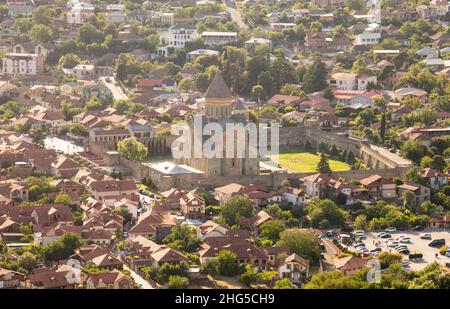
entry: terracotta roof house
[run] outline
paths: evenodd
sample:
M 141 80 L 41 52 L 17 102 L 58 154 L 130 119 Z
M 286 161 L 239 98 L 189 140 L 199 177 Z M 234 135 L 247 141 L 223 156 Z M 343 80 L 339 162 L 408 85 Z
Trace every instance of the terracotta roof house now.
M 229 230 L 229 229 L 210 220 L 209 220 L 198 226 L 197 231 L 198 229 L 198 235 L 201 240 L 203 240 L 209 237 L 221 237 L 226 236 L 226 235 Z
M 309 261 L 298 255 L 294 253 L 287 257 L 286 257 L 284 261 L 278 268 L 280 279 L 287 278 L 295 283 L 300 283 L 308 277 L 308 273 L 309 271 L 310 265 Z
M 129 231 L 129 235 L 132 239 L 139 236 L 149 237 L 153 236 L 159 239 L 163 238 L 169 234 L 172 227 L 176 225 L 175 216 L 170 214 L 170 211 L 154 211 L 154 208 L 152 211 L 148 211 L 140 215 L 137 222 Z
M 420 170 L 421 176 L 426 179 L 427 179 L 428 183 L 433 190 L 437 190 L 448 183 L 448 176 L 444 173 L 434 169 L 430 168 L 425 168 Z
M 26 283 L 27 288 L 44 289 L 76 289 L 79 284 L 66 278 L 70 275 L 69 270 L 63 271 L 59 271 L 54 268 L 41 268 L 39 269 L 34 269 L 31 274 L 27 276 Z
M 297 96 L 285 95 L 277 94 L 273 96 L 266 102 L 266 103 L 273 106 L 291 106 L 300 104 L 301 100 L 301 98 Z
M 135 284 L 133 280 L 129 277 L 125 275 L 121 272 L 117 270 L 112 270 L 111 272 L 98 274 L 94 274 L 89 276 L 86 281 L 86 288 L 89 289 L 129 289 L 134 288 Z
M 113 180 L 101 180 L 93 181 L 88 185 L 88 189 L 93 195 L 97 200 L 101 200 L 109 196 L 120 196 L 137 195 L 137 187 L 134 180 L 119 180 L 115 179 Z
M 58 175 L 62 176 L 66 178 L 70 178 L 76 175 L 76 174 L 81 167 L 78 163 L 64 156 L 61 156 L 51 164 L 51 171 L 53 175 Z
M 92 261 L 98 268 L 111 270 L 118 269 L 123 269 L 123 262 L 120 258 L 109 252 L 108 253 L 101 255 L 98 256 L 92 259 Z
M 14 271 L 1 268 L 0 269 L 0 289 L 14 289 L 18 288 L 25 277 L 25 275 L 19 272 Z
M 351 255 L 353 256 L 349 256 L 340 258 L 335 258 L 334 261 L 334 265 L 336 269 L 341 271 L 342 272 L 346 275 L 348 275 L 368 267 L 367 262 L 367 260 Z

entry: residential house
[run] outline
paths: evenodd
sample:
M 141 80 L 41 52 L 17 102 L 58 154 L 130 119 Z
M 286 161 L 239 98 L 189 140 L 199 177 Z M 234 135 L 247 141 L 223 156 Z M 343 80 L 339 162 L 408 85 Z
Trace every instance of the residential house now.
M 226 45 L 235 42 L 237 39 L 237 32 L 216 32 L 204 31 L 206 32 L 202 32 L 201 37 L 205 45 L 210 46 Z
M 129 277 L 125 275 L 121 272 L 117 270 L 113 270 L 113 271 L 106 273 L 93 274 L 88 277 L 86 281 L 86 288 L 89 289 L 132 289 L 135 284 L 133 280 Z
M 314 198 L 322 196 L 322 192 L 325 187 L 330 179 L 330 176 L 325 174 L 320 173 L 316 173 L 316 174 L 311 175 L 300 179 L 300 181 L 303 185 L 305 188 L 305 193 L 310 196 Z
M 16 289 L 20 287 L 22 281 L 24 280 L 25 276 L 24 274 L 14 271 L 1 268 L 0 269 L 0 289 Z
M 381 38 L 381 34 L 376 32 L 367 32 L 369 33 L 365 33 L 357 34 L 355 38 L 354 43 L 356 46 L 361 45 L 367 46 L 368 45 L 373 45 L 378 44 Z
M 185 47 L 185 43 L 193 40 L 197 37 L 197 33 L 194 25 L 190 24 L 178 24 L 169 28 L 169 47 L 172 47 L 176 49 L 183 48 Z
M 430 189 L 427 187 L 419 184 L 408 182 L 406 182 L 401 185 L 398 185 L 397 188 L 398 192 L 398 196 L 402 196 L 404 192 L 409 191 L 413 192 L 415 195 L 415 200 L 416 204 L 420 205 L 422 203 L 429 200 L 430 198 Z
M 283 262 L 278 268 L 280 279 L 287 278 L 294 283 L 300 283 L 305 280 L 308 276 L 310 265 L 309 261 L 298 255 L 294 253 L 289 256 L 285 258 Z
M 221 225 L 214 222 L 214 221 L 209 220 L 197 227 L 197 234 L 198 236 L 202 241 L 209 237 L 222 237 L 226 236 L 226 235 L 229 230 L 229 229 Z
M 426 179 L 428 183 L 433 190 L 438 190 L 443 186 L 447 184 L 448 184 L 448 177 L 446 174 L 435 169 L 429 168 L 425 168 L 420 170 L 421 174 L 422 177 Z
M 272 43 L 270 40 L 262 38 L 258 38 L 252 37 L 252 38 L 248 40 L 244 43 L 247 53 L 251 56 L 255 55 L 256 52 L 260 45 L 261 46 L 267 46 L 270 51 L 272 47 Z
M 134 180 L 119 180 L 115 179 L 113 180 L 104 180 L 94 181 L 90 183 L 88 187 L 88 191 L 93 195 L 95 199 L 100 200 L 113 196 L 130 196 L 137 195 L 137 188 Z
M 26 76 L 30 75 L 34 76 L 44 73 L 44 57 L 37 54 L 13 53 L 7 53 L 3 58 L 3 73 L 7 74 L 22 75 Z

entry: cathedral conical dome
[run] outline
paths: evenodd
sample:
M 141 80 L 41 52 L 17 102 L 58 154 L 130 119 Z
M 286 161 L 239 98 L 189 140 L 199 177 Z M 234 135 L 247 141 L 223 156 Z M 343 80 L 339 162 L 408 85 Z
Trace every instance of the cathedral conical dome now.
M 223 99 L 232 97 L 232 94 L 230 90 L 224 80 L 222 76 L 221 72 L 217 72 L 214 77 L 209 86 L 205 94 L 205 98 L 223 98 Z

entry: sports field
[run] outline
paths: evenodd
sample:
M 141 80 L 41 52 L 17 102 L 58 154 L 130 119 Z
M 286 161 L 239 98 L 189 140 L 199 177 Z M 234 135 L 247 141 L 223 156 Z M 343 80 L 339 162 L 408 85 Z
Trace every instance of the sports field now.
M 279 162 L 282 168 L 285 168 L 294 172 L 315 172 L 320 158 L 320 153 L 315 153 L 307 152 L 302 149 L 280 149 Z M 346 163 L 338 160 L 329 159 L 329 163 L 332 171 L 343 171 L 350 170 L 350 166 Z

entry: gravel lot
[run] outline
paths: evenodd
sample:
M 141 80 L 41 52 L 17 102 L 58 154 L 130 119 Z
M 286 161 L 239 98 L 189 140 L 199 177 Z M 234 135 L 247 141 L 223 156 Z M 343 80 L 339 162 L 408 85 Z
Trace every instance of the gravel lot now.
M 428 233 L 432 234 L 432 239 L 440 239 L 442 238 L 446 240 L 446 245 L 450 246 L 450 231 L 441 229 L 426 229 L 423 231 L 417 231 L 417 232 L 409 230 L 405 231 L 400 231 L 389 233 L 394 238 L 404 235 L 410 237 L 411 242 L 406 244 L 411 253 L 423 253 L 423 262 L 416 263 L 411 261 L 409 269 L 412 270 L 421 270 L 427 265 L 435 261 L 443 265 L 450 262 L 450 258 L 445 256 L 439 255 L 436 259 L 435 254 L 440 252 L 438 248 L 429 247 L 428 244 L 431 240 L 421 239 L 419 236 L 424 233 Z M 366 232 L 366 237 L 363 241 L 369 251 L 377 246 L 373 242 L 381 241 L 381 247 L 383 251 L 390 251 L 396 254 L 396 250 L 387 246 L 384 241 L 387 240 L 377 237 L 377 232 Z M 408 260 L 408 256 L 404 254 L 404 260 Z M 354 248 L 350 246 L 349 250 L 354 250 Z

